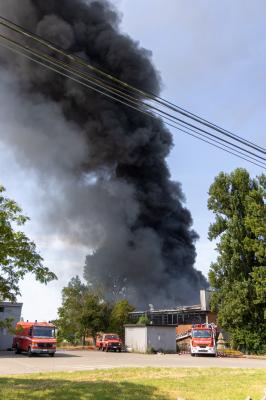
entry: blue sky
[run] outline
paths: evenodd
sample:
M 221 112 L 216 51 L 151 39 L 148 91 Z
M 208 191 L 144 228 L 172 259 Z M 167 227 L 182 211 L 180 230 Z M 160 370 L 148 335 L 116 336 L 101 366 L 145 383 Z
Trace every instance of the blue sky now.
M 265 104 L 266 96 L 265 63 L 266 55 L 265 28 L 264 17 L 266 10 L 266 3 L 262 1 L 226 1 L 220 2 L 216 1 L 140 0 L 121 0 L 116 2 L 124 15 L 121 28 L 138 41 L 142 46 L 152 50 L 154 63 L 161 74 L 163 82 L 163 97 L 223 127 L 264 146 L 266 142 L 265 128 L 266 124 Z M 206 274 L 211 260 L 215 258 L 214 243 L 210 243 L 207 238 L 208 227 L 213 217 L 207 209 L 208 189 L 217 174 L 221 171 L 229 172 L 238 167 L 248 168 L 252 177 L 262 172 L 259 168 L 190 137 L 178 131 L 173 131 L 175 145 L 168 160 L 173 179 L 181 181 L 186 200 L 186 205 L 191 211 L 194 222 L 194 227 L 201 237 L 197 244 L 198 254 L 196 266 Z
M 266 146 L 265 131 L 266 121 L 265 104 L 266 88 L 265 69 L 266 47 L 266 27 L 265 23 L 266 3 L 262 1 L 228 1 L 146 0 L 116 0 L 115 3 L 123 15 L 121 29 L 153 53 L 153 61 L 162 78 L 163 86 L 162 96 L 187 109 L 263 146 Z M 9 121 L 0 121 L 0 182 L 4 184 L 10 197 L 15 198 L 31 218 L 26 230 L 27 234 L 34 239 L 44 258 L 47 266 L 52 266 L 59 278 L 57 282 L 44 286 L 33 283 L 33 278 L 29 275 L 22 284 L 23 313 L 24 319 L 50 319 L 56 317 L 56 310 L 61 301 L 61 289 L 73 275 L 82 271 L 86 249 L 65 243 L 63 239 L 55 237 L 48 231 L 44 234 L 39 222 L 40 212 L 38 205 L 43 199 L 38 180 L 33 170 L 21 170 L 11 149 L 1 142 L 1 131 Z M 214 216 L 207 210 L 208 188 L 220 171 L 230 172 L 237 167 L 246 167 L 252 176 L 262 173 L 259 167 L 254 166 L 177 131 L 173 131 L 175 145 L 168 160 L 172 178 L 181 182 L 186 199 L 186 206 L 190 209 L 194 222 L 194 228 L 200 236 L 197 246 L 198 255 L 196 266 L 206 274 L 211 260 L 215 260 L 214 243 L 209 242 L 207 238 L 208 227 Z

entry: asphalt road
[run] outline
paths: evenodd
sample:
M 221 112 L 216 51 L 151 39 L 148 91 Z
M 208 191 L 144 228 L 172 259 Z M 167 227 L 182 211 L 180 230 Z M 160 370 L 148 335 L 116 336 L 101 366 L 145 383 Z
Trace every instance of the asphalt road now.
M 179 355 L 175 354 L 167 355 L 149 355 L 130 353 L 119 353 L 92 351 L 58 351 L 53 359 L 45 355 L 29 357 L 23 354 L 17 355 L 12 352 L 0 352 L 0 375 L 13 374 L 19 374 L 40 372 L 74 371 L 113 368 L 120 367 L 144 367 L 148 366 L 153 367 L 221 367 L 246 368 L 265 368 L 266 373 L 266 360 L 238 358 L 224 358 L 192 357 L 189 355 Z

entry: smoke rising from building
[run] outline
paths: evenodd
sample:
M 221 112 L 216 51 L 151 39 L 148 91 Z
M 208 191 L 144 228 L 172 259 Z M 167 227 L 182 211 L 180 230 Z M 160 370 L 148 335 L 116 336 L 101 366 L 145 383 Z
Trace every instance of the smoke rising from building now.
M 22 57 L 0 49 L 0 100 L 4 102 L 0 117 L 8 129 L 1 131 L 1 140 L 12 146 L 21 165 L 34 170 L 45 187 L 47 210 L 47 222 L 58 232 L 88 247 L 84 276 L 88 283 L 102 287 L 109 298 L 126 295 L 134 305 L 146 307 L 151 303 L 157 307 L 197 301 L 199 289 L 206 286 L 206 280 L 200 272 L 194 269 L 196 233 L 191 229 L 192 221 L 190 213 L 183 205 L 184 200 L 180 184 L 172 181 L 165 160 L 172 146 L 172 137 L 161 121 L 149 117 L 106 98 L 77 84 Z M 82 57 L 94 65 L 143 90 L 159 94 L 160 78 L 151 61 L 151 53 L 119 31 L 120 16 L 108 1 L 72 0 L 1 0 L 0 13 L 6 17 L 61 47 Z

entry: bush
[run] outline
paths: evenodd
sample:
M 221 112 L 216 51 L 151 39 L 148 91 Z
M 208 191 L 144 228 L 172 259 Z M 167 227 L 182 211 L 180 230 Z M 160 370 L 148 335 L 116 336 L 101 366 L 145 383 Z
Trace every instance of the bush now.
M 139 320 L 137 322 L 138 325 L 149 325 L 151 321 L 150 320 L 147 315 L 142 315 L 144 316 L 140 316 Z

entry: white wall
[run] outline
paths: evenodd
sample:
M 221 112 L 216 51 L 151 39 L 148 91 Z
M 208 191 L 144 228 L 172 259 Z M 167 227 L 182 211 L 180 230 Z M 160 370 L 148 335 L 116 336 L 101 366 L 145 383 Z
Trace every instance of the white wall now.
M 132 349 L 132 351 L 136 351 L 144 353 L 153 348 L 155 351 L 172 352 L 176 352 L 176 331 L 175 326 L 142 326 L 134 325 L 132 326 L 125 326 L 125 343 L 126 347 Z
M 126 326 L 125 329 L 125 343 L 126 347 L 132 349 L 132 351 L 143 352 L 144 354 L 147 350 L 147 327 L 145 326 Z
M 15 304 L 4 302 L 0 304 L 1 309 L 0 314 L 0 320 L 3 320 L 7 318 L 13 318 L 13 327 L 15 327 L 16 323 L 20 320 L 22 304 L 20 303 Z M 9 333 L 9 331 L 5 328 L 0 328 L 0 350 L 5 350 L 12 347 L 13 338 L 13 334 Z

